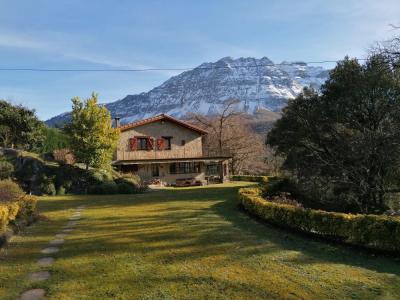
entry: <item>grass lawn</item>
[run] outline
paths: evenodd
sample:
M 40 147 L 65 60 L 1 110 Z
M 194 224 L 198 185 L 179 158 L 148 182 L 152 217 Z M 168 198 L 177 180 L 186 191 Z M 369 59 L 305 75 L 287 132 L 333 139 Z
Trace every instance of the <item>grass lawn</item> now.
M 247 183 L 233 183 L 207 187 L 168 189 L 137 195 L 43 197 L 39 203 L 39 211 L 47 218 L 26 229 L 23 235 L 15 237 L 7 249 L 3 249 L 0 258 L 0 299 L 16 299 L 21 292 L 31 287 L 45 287 L 48 299 L 282 299 L 341 299 L 345 298 L 362 299 L 400 299 L 400 260 L 376 256 L 344 246 L 332 245 L 307 239 L 257 222 L 238 210 L 236 199 L 237 189 Z M 34 261 L 43 256 L 40 251 L 67 222 L 75 208 L 83 203 L 87 207 L 82 213 L 83 218 L 75 231 L 69 236 L 59 252 L 53 255 L 57 260 L 49 269 L 51 273 L 50 279 L 41 283 L 31 283 L 27 278 L 28 273 L 40 270 Z

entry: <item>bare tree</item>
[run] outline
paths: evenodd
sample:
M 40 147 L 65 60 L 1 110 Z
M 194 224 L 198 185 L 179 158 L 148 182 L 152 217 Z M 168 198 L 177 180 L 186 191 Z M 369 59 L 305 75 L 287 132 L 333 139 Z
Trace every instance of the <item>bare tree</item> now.
M 209 117 L 199 114 L 193 114 L 189 117 L 201 126 L 207 129 L 214 140 L 216 139 L 217 143 L 217 155 L 223 155 L 224 151 L 224 130 L 228 127 L 235 117 L 240 116 L 242 113 L 237 108 L 239 100 L 235 99 L 227 99 L 222 105 L 219 112 L 216 113 L 213 117 Z
M 229 99 L 222 104 L 218 112 L 212 116 L 206 116 L 198 114 L 191 115 L 192 121 L 207 130 L 209 133 L 205 139 L 205 151 L 208 156 L 231 156 L 231 170 L 233 174 L 244 173 L 249 173 L 253 174 L 266 172 L 265 161 L 266 146 L 265 148 L 263 137 L 254 132 L 247 126 L 245 118 L 243 118 L 243 112 L 239 110 L 238 105 L 239 101 L 235 99 Z
M 369 52 L 370 52 L 370 57 L 380 54 L 379 55 L 383 56 L 388 63 L 391 68 L 400 68 L 400 26 L 392 24 L 388 24 L 396 34 L 390 39 L 385 41 L 379 42 L 372 46 Z

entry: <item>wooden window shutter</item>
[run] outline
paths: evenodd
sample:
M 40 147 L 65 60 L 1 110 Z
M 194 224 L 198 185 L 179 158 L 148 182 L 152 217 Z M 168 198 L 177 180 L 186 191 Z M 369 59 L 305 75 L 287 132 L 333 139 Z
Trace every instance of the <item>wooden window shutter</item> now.
M 130 137 L 129 143 L 130 141 L 130 150 L 132 151 L 136 151 L 137 149 L 137 138 L 135 137 L 131 138 Z
M 161 151 L 164 150 L 165 146 L 164 138 L 161 137 L 157 139 L 157 149 Z
M 154 144 L 153 139 L 151 137 L 147 137 L 147 141 L 146 145 L 147 143 L 147 149 L 150 150 L 148 151 L 153 150 Z

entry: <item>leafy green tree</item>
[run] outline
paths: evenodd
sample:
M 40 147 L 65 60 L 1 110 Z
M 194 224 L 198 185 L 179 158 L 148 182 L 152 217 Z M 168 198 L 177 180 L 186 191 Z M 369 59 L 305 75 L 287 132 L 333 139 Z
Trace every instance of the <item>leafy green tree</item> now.
M 64 149 L 69 148 L 69 143 L 68 136 L 59 129 L 55 128 L 48 127 L 44 127 L 43 130 L 44 139 L 43 144 L 41 147 L 41 152 L 44 153 L 48 152 L 52 152 L 55 150 Z
M 29 150 L 37 150 L 40 146 L 43 140 L 42 128 L 44 127 L 44 123 L 38 119 L 34 111 L 26 108 L 20 105 L 16 106 L 4 100 L 0 100 L 0 145 L 4 147 L 17 148 Z
M 114 129 L 112 126 L 111 114 L 106 107 L 97 104 L 97 94 L 93 93 L 92 96 L 83 102 L 78 97 L 72 98 L 72 115 L 70 123 L 66 124 L 64 129 L 69 137 L 71 149 L 78 161 L 85 163 L 87 170 L 89 166 L 98 167 L 109 167 L 111 162 L 113 153 L 116 148 L 119 136 L 119 129 Z
M 323 86 L 320 93 L 307 89 L 295 99 L 290 101 L 283 114 L 267 137 L 267 143 L 276 148 L 278 153 L 285 156 L 284 168 L 289 170 L 309 205 L 336 210 L 370 213 L 383 212 L 386 208 L 386 200 L 390 192 L 399 189 L 400 153 L 400 70 L 382 55 L 372 55 L 363 66 L 356 60 L 345 58 L 330 72 L 330 77 Z

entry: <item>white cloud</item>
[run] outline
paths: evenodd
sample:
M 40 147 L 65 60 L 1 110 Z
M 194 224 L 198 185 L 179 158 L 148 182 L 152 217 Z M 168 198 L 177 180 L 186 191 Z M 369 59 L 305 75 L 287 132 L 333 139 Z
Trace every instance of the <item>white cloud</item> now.
M 0 32 L 0 47 L 15 48 L 37 51 L 47 54 L 51 54 L 55 55 L 60 59 L 73 59 L 95 64 L 106 66 L 113 68 L 144 69 L 151 68 L 155 68 L 154 66 L 142 64 L 134 63 L 124 57 L 120 53 L 119 57 L 111 52 L 107 53 L 104 51 L 95 51 L 100 48 L 96 46 L 96 42 L 85 36 L 74 35 L 58 32 L 32 32 L 28 35 L 12 32 Z M 161 75 L 168 77 L 177 74 L 177 72 L 159 70 L 161 71 L 153 71 Z
M 28 36 L 0 32 L 0 47 L 20 48 L 25 49 L 45 50 L 45 49 L 49 48 L 47 44 L 37 40 L 35 40 Z

